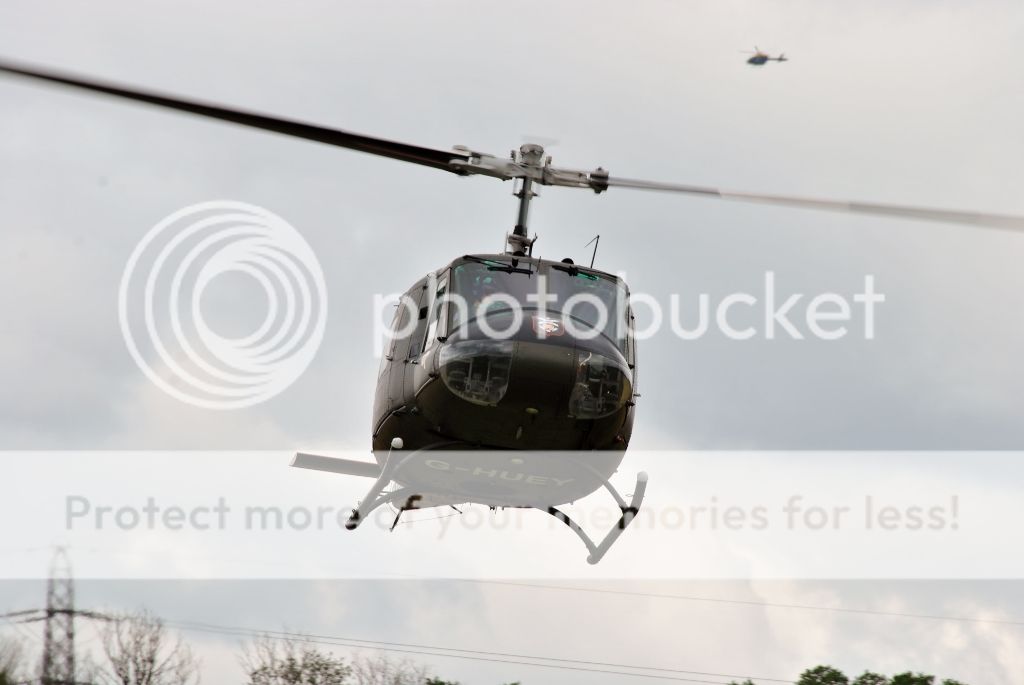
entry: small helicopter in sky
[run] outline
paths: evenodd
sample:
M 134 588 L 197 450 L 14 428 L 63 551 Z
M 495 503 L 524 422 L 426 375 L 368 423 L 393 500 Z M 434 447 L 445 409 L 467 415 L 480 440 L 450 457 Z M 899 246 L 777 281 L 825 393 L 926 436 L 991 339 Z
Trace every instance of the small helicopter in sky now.
M 755 52 L 744 51 L 744 54 L 749 54 L 752 56 L 747 59 L 747 63 L 752 65 L 759 66 L 763 65 L 770 61 L 785 62 L 789 59 L 782 53 L 775 57 L 769 55 L 755 46 Z
M 402 511 L 477 502 L 490 507 L 530 507 L 546 512 L 566 524 L 588 548 L 590 564 L 600 560 L 637 514 L 647 487 L 647 474 L 639 473 L 629 502 L 608 481 L 619 468 L 631 436 L 637 397 L 638 365 L 628 287 L 618 276 L 567 260 L 535 258 L 527 224 L 536 186 L 560 186 L 602 193 L 614 187 L 671 192 L 710 198 L 1024 231 L 1022 217 L 893 205 L 725 191 L 716 188 L 620 178 L 599 167 L 589 172 L 555 166 L 540 144 L 527 143 L 504 158 L 458 146 L 450 150 L 433 149 L 127 87 L 32 66 L 0 61 L 0 72 L 153 105 L 247 127 L 400 160 L 461 176 L 483 176 L 514 182 L 518 216 L 503 253 L 464 253 L 415 281 L 402 296 L 378 376 L 371 429 L 373 463 L 298 452 L 292 466 L 375 479 L 345 525 L 353 530 L 380 506 L 391 505 Z M 558 507 L 589 495 L 602 487 L 613 497 L 622 517 L 598 544 Z M 475 309 L 456 307 L 455 296 L 480 302 Z M 784 61 L 758 52 L 748 62 Z M 568 302 L 575 300 L 586 305 L 569 311 Z M 491 334 L 502 327 L 505 337 Z

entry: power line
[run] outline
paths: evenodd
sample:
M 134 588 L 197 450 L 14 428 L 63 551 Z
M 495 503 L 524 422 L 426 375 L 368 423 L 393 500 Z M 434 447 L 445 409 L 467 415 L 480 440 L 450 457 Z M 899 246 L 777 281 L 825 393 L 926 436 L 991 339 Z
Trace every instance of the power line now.
M 640 677 L 712 685 L 727 685 L 725 681 L 688 678 L 590 668 L 577 667 L 554 664 L 536 663 L 512 659 L 505 659 L 465 654 L 444 654 L 428 651 L 379 646 L 368 641 L 348 642 L 337 639 L 319 639 L 298 634 L 288 635 L 268 634 L 260 631 L 205 628 L 194 627 L 190 628 L 178 626 L 185 630 L 216 633 L 229 635 L 258 637 L 262 636 L 285 641 L 346 647 L 356 649 L 370 647 L 381 651 L 434 657 L 451 658 L 506 664 L 540 667 L 583 672 Z M 175 625 L 169 621 L 168 625 Z
M 36 609 L 29 609 L 27 610 L 21 610 L 9 612 L 0 615 L 0 619 L 10 620 L 16 617 L 25 616 L 33 614 L 39 614 L 44 613 L 44 610 Z
M 511 581 L 475 579 L 457 579 L 461 582 L 483 584 L 502 585 L 516 587 L 636 597 L 753 606 L 773 608 L 804 610 L 915 619 L 1015 626 L 1024 626 L 1024 620 L 987 618 L 898 612 L 844 607 L 832 607 L 798 604 L 779 603 L 756 600 L 746 600 L 657 593 L 557 585 L 549 585 Z
M 14 620 L 6 615 L 0 615 L 0 620 L 2 620 L 11 626 L 19 634 L 23 636 L 27 636 L 39 643 L 42 644 L 42 639 L 27 629 L 17 621 Z M 15 613 L 21 613 L 20 611 Z
M 167 620 L 165 624 L 182 630 L 249 637 L 265 637 L 286 641 L 347 647 L 351 648 L 370 647 L 381 651 L 539 667 L 584 672 L 637 677 L 714 685 L 726 685 L 725 681 L 690 678 L 683 675 L 695 675 L 792 684 L 792 680 L 710 672 L 642 666 L 604 662 L 558 658 L 522 654 L 462 649 L 419 644 L 360 639 L 341 636 L 330 636 L 282 631 L 269 631 L 189 621 Z M 609 669 L 633 669 L 680 675 L 662 675 Z M 535 663 L 545 661 L 555 663 Z M 522 661 L 528 658 L 535 661 Z

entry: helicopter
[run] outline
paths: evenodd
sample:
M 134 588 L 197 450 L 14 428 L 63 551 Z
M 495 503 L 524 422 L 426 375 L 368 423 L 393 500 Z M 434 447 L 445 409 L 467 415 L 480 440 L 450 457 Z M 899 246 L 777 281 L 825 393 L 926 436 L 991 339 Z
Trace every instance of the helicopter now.
M 755 52 L 747 52 L 743 53 L 752 55 L 746 60 L 749 65 L 760 66 L 765 64 L 770 61 L 784 62 L 789 60 L 782 52 L 777 57 L 772 57 L 755 46 Z
M 528 142 L 504 158 L 457 145 L 450 150 L 434 149 L 138 89 L 38 67 L 0 60 L 0 72 L 407 162 L 462 176 L 482 176 L 513 182 L 518 203 L 516 220 L 503 253 L 465 253 L 421 276 L 402 294 L 377 379 L 371 428 L 372 462 L 297 452 L 293 467 L 374 479 L 371 487 L 350 515 L 345 528 L 355 529 L 382 505 L 397 508 L 396 523 L 404 511 L 469 503 L 538 509 L 566 524 L 588 549 L 587 562 L 597 564 L 639 512 L 649 477 L 640 471 L 628 502 L 608 480 L 618 471 L 631 438 L 636 406 L 638 365 L 628 287 L 620 277 L 569 260 L 547 260 L 532 256 L 535 237 L 528 237 L 529 213 L 537 185 L 577 188 L 600 194 L 615 188 L 661 191 L 718 199 L 1024 231 L 1023 217 L 907 206 L 727 191 L 711 187 L 620 178 L 599 167 L 590 171 L 557 167 L 541 145 Z M 560 508 L 603 488 L 614 500 L 622 516 L 598 543 Z M 781 61 L 758 51 L 748 62 Z M 476 301 L 477 307 L 459 307 L 459 299 Z M 591 307 L 568 308 L 574 298 Z M 501 326 L 504 336 L 492 335 Z

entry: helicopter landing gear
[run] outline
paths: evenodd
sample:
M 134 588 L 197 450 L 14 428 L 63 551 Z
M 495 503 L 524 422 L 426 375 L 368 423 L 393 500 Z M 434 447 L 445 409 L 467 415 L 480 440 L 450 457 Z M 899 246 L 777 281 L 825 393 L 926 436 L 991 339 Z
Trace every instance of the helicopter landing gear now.
M 648 482 L 648 476 L 646 472 L 640 472 L 637 476 L 636 484 L 630 501 L 628 505 L 615 488 L 606 479 L 601 478 L 603 485 L 616 501 L 621 513 L 621 517 L 600 543 L 596 544 L 582 528 L 566 514 L 555 507 L 548 507 L 545 511 L 569 527 L 585 545 L 590 553 L 586 561 L 592 565 L 597 564 L 621 535 L 626 528 L 636 516 L 642 503 Z
M 389 504 L 395 505 L 399 511 L 391 527 L 393 531 L 402 513 L 435 505 L 424 505 L 420 503 L 424 495 L 413 488 L 403 487 L 389 493 L 382 494 L 385 488 L 394 480 L 397 473 L 405 466 L 421 456 L 419 452 L 395 453 L 404 447 L 403 439 L 395 437 L 391 443 L 391 447 L 374 483 L 346 521 L 345 526 L 346 530 L 354 530 L 375 510 L 382 505 Z M 300 453 L 293 462 L 293 466 L 360 475 L 372 475 L 357 467 L 373 469 L 374 465 L 363 465 L 345 460 L 325 459 Z M 441 447 L 456 443 L 442 443 Z
M 383 491 L 391 482 L 395 473 L 415 452 L 409 454 L 400 460 L 394 459 L 395 450 L 401 450 L 404 445 L 401 438 L 394 438 L 384 464 L 378 476 L 366 495 L 352 512 L 345 524 L 346 530 L 354 530 L 372 511 L 385 504 L 405 501 L 399 508 L 399 517 L 403 511 L 417 508 L 416 503 L 423 497 L 409 488 L 402 488 L 382 496 Z M 397 525 L 397 516 L 391 530 Z
M 354 530 L 382 505 L 392 505 L 399 510 L 391 527 L 393 531 L 404 512 L 465 502 L 483 504 L 492 507 L 507 507 L 535 509 L 556 518 L 570 528 L 588 550 L 588 563 L 597 565 L 636 516 L 642 504 L 648 482 L 648 474 L 639 472 L 629 503 L 604 475 L 614 472 L 615 465 L 599 459 L 601 452 L 589 452 L 589 458 L 557 453 L 550 455 L 511 451 L 477 453 L 466 451 L 444 452 L 437 449 L 459 447 L 465 443 L 440 443 L 427 449 L 401 452 L 404 445 L 400 438 L 394 438 L 383 464 L 369 463 L 303 453 L 296 454 L 291 466 L 307 469 L 372 478 L 374 482 L 344 524 L 348 530 Z M 620 510 L 620 518 L 600 541 L 595 541 L 568 514 L 557 508 L 558 504 L 584 497 L 602 487 L 608 492 Z M 438 475 L 457 479 L 447 488 L 439 487 Z M 572 492 L 552 492 L 554 487 L 576 486 Z M 385 491 L 394 483 L 398 486 L 392 492 Z
M 399 510 L 399 514 L 396 518 L 391 530 L 396 526 L 402 512 L 419 508 L 415 504 L 423 497 L 408 488 L 403 488 L 379 497 L 379 490 L 374 493 L 373 489 L 357 508 L 353 510 L 345 524 L 346 530 L 354 530 L 371 513 L 379 507 L 386 504 L 395 504 Z

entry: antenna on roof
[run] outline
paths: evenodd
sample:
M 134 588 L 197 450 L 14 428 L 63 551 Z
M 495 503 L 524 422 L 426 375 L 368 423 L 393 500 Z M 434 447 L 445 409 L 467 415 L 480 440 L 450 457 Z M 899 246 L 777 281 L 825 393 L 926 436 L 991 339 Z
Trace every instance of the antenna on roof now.
M 596 257 L 596 253 L 599 243 L 600 236 L 598 233 L 595 238 L 588 242 L 584 247 L 588 246 L 592 243 L 594 243 L 590 268 L 593 268 Z

